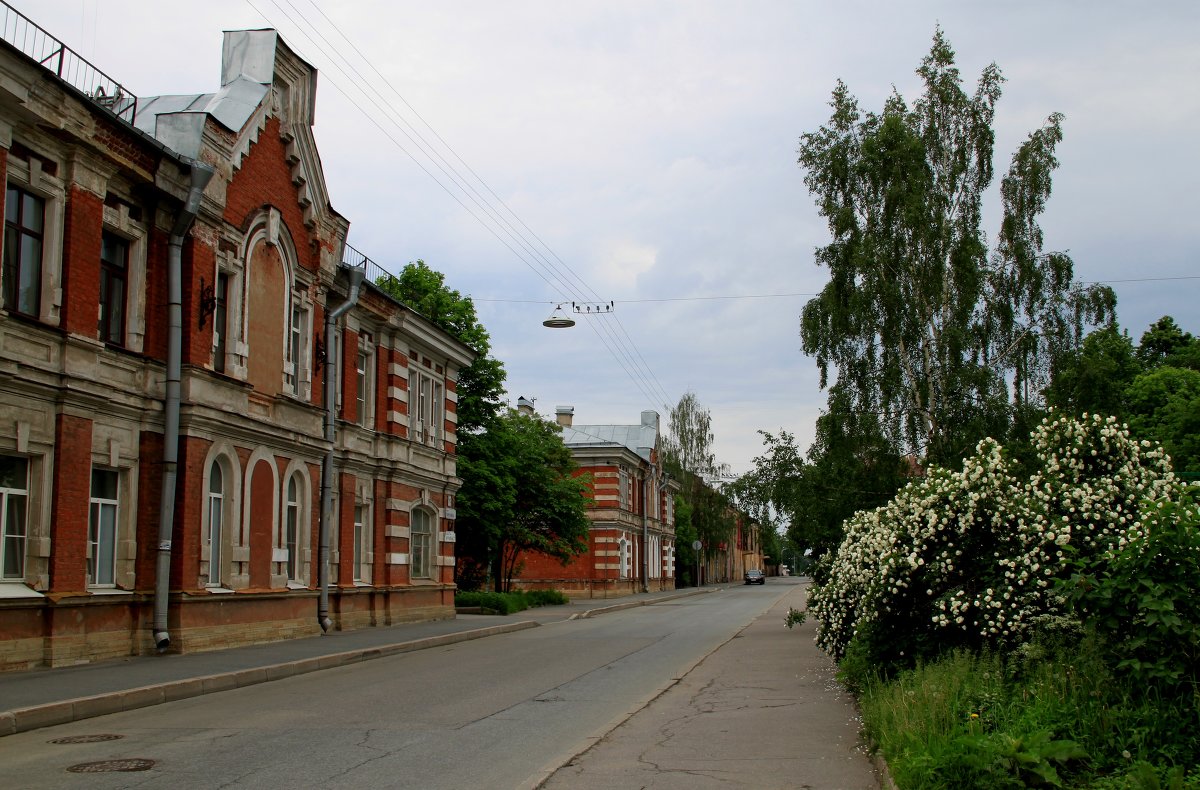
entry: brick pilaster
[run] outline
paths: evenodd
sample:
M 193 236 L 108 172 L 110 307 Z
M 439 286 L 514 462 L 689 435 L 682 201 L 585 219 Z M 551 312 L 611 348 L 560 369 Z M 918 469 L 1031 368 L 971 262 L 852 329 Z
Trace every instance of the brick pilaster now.
M 53 591 L 80 591 L 86 588 L 86 565 L 90 492 L 92 436 L 92 420 L 61 413 L 55 419 L 55 446 L 50 536 L 52 543 L 50 563 L 50 586 Z

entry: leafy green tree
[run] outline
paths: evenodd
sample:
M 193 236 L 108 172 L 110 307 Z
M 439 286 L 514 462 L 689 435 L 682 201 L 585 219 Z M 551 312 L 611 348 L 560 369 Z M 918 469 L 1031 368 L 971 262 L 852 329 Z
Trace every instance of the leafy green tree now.
M 720 481 L 729 474 L 727 465 L 717 462 L 712 446 L 714 441 L 710 412 L 702 406 L 694 393 L 686 392 L 669 414 L 669 433 L 660 444 L 664 467 L 672 477 L 680 482 L 682 497 L 690 508 L 691 522 L 698 538 L 708 548 L 730 540 L 736 524 L 732 517 L 729 498 L 719 489 Z
M 1046 399 L 1048 404 L 1077 416 L 1086 413 L 1123 416 L 1125 391 L 1142 369 L 1130 337 L 1113 326 L 1107 326 L 1089 333 L 1078 351 L 1065 360 L 1047 388 Z
M 676 537 L 676 586 L 696 586 L 695 572 L 698 554 L 693 548 L 693 543 L 699 538 L 692 524 L 692 509 L 681 494 L 676 494 L 674 498 L 675 531 Z
M 522 555 L 533 551 L 567 562 L 587 549 L 587 477 L 578 475 L 578 469 L 555 424 L 510 409 L 499 415 L 486 432 L 475 438 L 472 455 L 459 462 L 464 485 L 458 496 L 459 523 L 477 544 L 470 555 L 478 562 L 480 557 L 489 558 L 496 592 L 506 592 L 517 574 Z
M 982 435 L 1006 435 L 1016 405 L 1037 398 L 1056 359 L 1081 341 L 1084 323 L 1109 321 L 1116 304 L 1111 288 L 1072 285 L 1072 260 L 1064 253 L 1044 252 L 1038 219 L 1050 194 L 1062 117 L 1055 113 L 1018 148 L 1000 188 L 1004 216 L 991 254 L 981 227 L 982 197 L 993 181 L 993 117 L 1004 77 L 994 63 L 983 70 L 973 95 L 965 93 L 951 48 L 939 27 L 918 72 L 925 92 L 911 107 L 895 92 L 879 113 L 862 111 L 844 83 L 836 84 L 828 124 L 801 137 L 799 161 L 834 241 L 817 252 L 817 263 L 829 268 L 831 282 L 803 309 L 801 331 L 804 352 L 816 357 L 824 388 L 832 365 L 854 412 L 877 415 L 879 428 L 901 453 L 943 462 L 961 457 Z
M 1181 330 L 1171 316 L 1164 316 L 1157 321 L 1142 335 L 1137 351 L 1137 358 L 1147 370 L 1164 365 L 1200 370 L 1200 340 Z
M 1127 421 L 1134 435 L 1158 441 L 1171 457 L 1175 471 L 1182 476 L 1192 480 L 1200 479 L 1200 370 L 1163 366 L 1136 377 L 1125 390 L 1126 412 Z
M 463 443 L 468 446 L 473 435 L 486 429 L 504 407 L 503 395 L 506 375 L 502 363 L 490 356 L 490 336 L 478 319 L 471 299 L 446 286 L 444 274 L 431 268 L 422 259 L 406 265 L 398 276 L 387 275 L 379 278 L 376 283 L 381 289 L 410 307 L 456 339 L 473 349 L 478 354 L 471 364 L 459 372 L 457 387 L 458 402 L 457 413 L 460 455 L 467 451 Z

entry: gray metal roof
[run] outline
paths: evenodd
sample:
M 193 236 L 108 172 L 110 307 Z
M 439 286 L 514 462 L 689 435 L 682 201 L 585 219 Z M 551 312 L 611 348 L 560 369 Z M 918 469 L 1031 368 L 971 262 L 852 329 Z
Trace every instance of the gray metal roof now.
M 657 434 L 655 426 L 641 425 L 577 425 L 562 428 L 562 438 L 567 447 L 574 449 L 611 447 L 628 449 L 649 462 L 652 449 L 656 446 Z
M 275 53 L 279 40 L 274 30 L 225 31 L 222 68 L 222 87 L 214 93 L 141 97 L 133 125 L 182 154 L 193 156 L 198 152 L 204 124 L 195 122 L 194 117 L 210 116 L 231 131 L 239 132 L 263 102 L 272 84 Z

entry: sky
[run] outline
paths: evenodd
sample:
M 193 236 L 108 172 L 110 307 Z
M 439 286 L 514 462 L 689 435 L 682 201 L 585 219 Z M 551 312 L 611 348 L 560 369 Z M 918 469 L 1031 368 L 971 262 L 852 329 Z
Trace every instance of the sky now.
M 272 27 L 319 72 L 314 129 L 333 207 L 350 221 L 349 243 L 390 272 L 418 258 L 445 274 L 447 285 L 471 297 L 507 371 L 509 398 L 530 397 L 543 416 L 572 405 L 577 424 L 637 423 L 643 409 L 666 413 L 689 390 L 711 414 L 716 456 L 736 475 L 750 471 L 763 446 L 758 431 L 789 431 L 806 447 L 825 399 L 813 360 L 800 352 L 799 313 L 828 280 L 813 253 L 830 239 L 796 161 L 799 138 L 828 120 L 830 93 L 840 78 L 866 109 L 879 109 L 893 89 L 912 101 L 920 91 L 915 71 L 939 24 L 953 47 L 968 91 L 986 65 L 995 61 L 1007 79 L 995 118 L 997 174 L 1003 174 L 1016 147 L 1054 111 L 1066 115 L 1053 193 L 1042 221 L 1046 249 L 1070 252 L 1078 281 L 1110 281 L 1118 294 L 1118 320 L 1135 341 L 1156 318 L 1171 314 L 1185 330 L 1200 334 L 1200 278 L 1200 242 L 1200 3 L 1087 0 L 808 2 L 776 0 L 528 0 L 419 3 L 402 0 L 207 0 L 204 4 L 139 0 L 8 0 L 12 5 L 139 96 L 216 91 L 219 86 L 222 30 Z M 612 313 L 577 315 L 572 329 L 545 329 L 541 323 L 558 303 L 613 304 Z M 997 188 L 985 201 L 984 231 L 993 239 L 1000 220 Z

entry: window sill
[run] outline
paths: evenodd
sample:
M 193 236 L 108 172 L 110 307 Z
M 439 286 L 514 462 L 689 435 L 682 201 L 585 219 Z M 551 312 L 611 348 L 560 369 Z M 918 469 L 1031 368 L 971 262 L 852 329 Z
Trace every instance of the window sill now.
M 287 584 L 287 589 L 292 590 L 304 590 L 308 589 L 308 585 L 302 581 L 290 580 Z
M 131 594 L 131 591 L 114 587 L 89 587 L 88 592 L 93 595 L 105 596 L 106 595 L 127 595 Z
M 209 586 L 204 588 L 207 593 L 220 595 L 227 594 L 233 594 L 235 591 L 229 588 L 213 586 Z
M 45 598 L 44 594 L 32 589 L 22 582 L 0 582 L 0 599 L 22 599 Z

